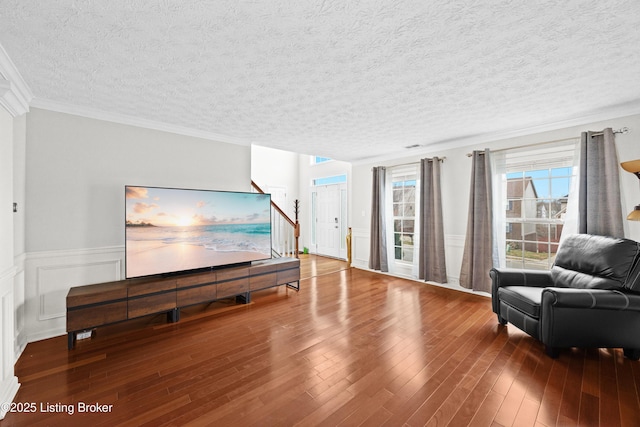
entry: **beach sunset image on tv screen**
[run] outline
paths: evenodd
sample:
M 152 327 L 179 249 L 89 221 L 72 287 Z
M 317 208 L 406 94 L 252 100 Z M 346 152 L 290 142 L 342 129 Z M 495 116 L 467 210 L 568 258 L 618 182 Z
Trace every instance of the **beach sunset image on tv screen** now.
M 271 228 L 270 195 L 254 193 L 179 189 L 151 187 L 125 186 L 126 221 L 126 277 L 129 278 L 198 269 L 267 259 L 271 257 Z

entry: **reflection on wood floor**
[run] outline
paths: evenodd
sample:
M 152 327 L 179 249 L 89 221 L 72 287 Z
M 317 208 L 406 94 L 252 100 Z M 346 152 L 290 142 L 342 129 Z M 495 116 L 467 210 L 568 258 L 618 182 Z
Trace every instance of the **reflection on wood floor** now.
M 511 325 L 499 326 L 488 298 L 352 268 L 337 260 L 305 255 L 300 292 L 282 287 L 257 292 L 247 306 L 224 302 L 194 307 L 186 311 L 178 323 L 168 325 L 161 314 L 99 329 L 94 339 L 79 341 L 75 349 L 67 352 L 65 335 L 29 344 L 15 366 L 21 385 L 15 402 L 36 402 L 36 413 L 8 413 L 0 426 L 69 425 L 113 426 L 118 425 L 196 425 L 243 426 L 338 425 L 565 426 L 569 425 L 636 426 L 640 417 L 640 364 L 624 358 L 620 349 L 567 349 L 555 360 L 546 356 L 542 345 Z M 78 413 L 79 403 L 112 405 L 107 413 Z M 50 403 L 73 408 L 75 413 L 40 410 L 40 405 Z
M 309 254 L 300 254 L 301 278 L 303 279 L 348 269 L 349 267 L 347 262 L 343 260 Z

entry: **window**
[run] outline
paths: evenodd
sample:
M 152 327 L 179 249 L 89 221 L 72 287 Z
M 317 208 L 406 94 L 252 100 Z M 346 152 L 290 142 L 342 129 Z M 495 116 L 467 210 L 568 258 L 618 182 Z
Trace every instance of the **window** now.
M 333 184 L 346 183 L 347 179 L 346 175 L 336 175 L 338 176 L 334 176 L 319 178 L 317 178 L 312 181 L 312 185 L 314 186 L 329 185 Z
M 330 158 L 318 156 L 311 156 L 311 163 L 313 164 L 317 164 L 327 162 L 333 160 Z
M 575 141 L 558 147 L 523 151 L 509 150 L 505 157 L 506 172 L 503 176 L 505 217 L 505 259 L 507 267 L 545 270 L 551 267 L 555 259 L 564 223 L 573 174 L 573 159 L 575 148 Z
M 393 223 L 394 256 L 395 260 L 403 262 L 412 263 L 414 259 L 415 243 L 416 197 L 416 171 L 411 172 L 399 173 L 393 173 L 392 177 Z

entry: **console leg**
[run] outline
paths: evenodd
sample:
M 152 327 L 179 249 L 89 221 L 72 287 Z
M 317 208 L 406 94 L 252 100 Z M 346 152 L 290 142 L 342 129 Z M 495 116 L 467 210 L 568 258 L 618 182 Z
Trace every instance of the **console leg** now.
M 178 308 L 177 308 L 167 312 L 167 321 L 171 323 L 174 323 L 179 321 L 180 319 L 180 312 Z
M 68 350 L 70 350 L 74 348 L 75 340 L 75 333 L 73 332 L 68 332 Z
M 241 295 L 237 295 L 236 298 L 236 303 L 246 304 L 250 303 L 251 299 L 250 292 L 248 292 L 246 293 Z
M 298 291 L 300 290 L 300 281 L 298 280 L 299 281 L 287 283 L 286 285 L 287 287 L 295 290 Z M 296 283 L 296 285 L 293 285 L 293 283 Z

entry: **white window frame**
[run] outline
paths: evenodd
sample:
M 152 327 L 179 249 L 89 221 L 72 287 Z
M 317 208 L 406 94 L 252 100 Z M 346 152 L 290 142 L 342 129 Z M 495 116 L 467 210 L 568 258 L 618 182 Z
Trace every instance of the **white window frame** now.
M 418 239 L 419 231 L 419 224 L 418 220 L 419 212 L 419 169 L 417 164 L 394 167 L 387 168 L 387 216 L 387 248 L 390 272 L 396 274 L 412 277 L 417 275 L 417 262 L 419 251 L 419 243 Z M 407 181 L 415 181 L 413 216 L 394 215 L 394 200 L 393 195 L 394 183 L 400 179 Z M 404 221 L 414 221 L 413 233 L 404 233 L 407 234 L 412 234 L 413 252 L 411 261 L 400 259 L 396 259 L 396 241 L 395 220 Z M 401 251 L 407 251 L 408 248 L 400 246 Z
M 559 231 L 565 224 L 565 215 L 542 218 L 539 214 L 539 206 L 563 203 L 565 208 L 568 200 L 561 201 L 565 195 L 553 194 L 552 183 L 568 180 L 569 184 L 562 189 L 567 189 L 567 199 L 576 178 L 576 145 L 579 139 L 572 139 L 551 143 L 544 143 L 539 146 L 509 149 L 493 155 L 494 175 L 494 196 L 498 202 L 494 206 L 496 217 L 496 233 L 500 266 L 505 267 L 537 269 L 545 270 L 551 268 L 555 259 L 554 255 L 559 243 Z M 535 197 L 526 197 L 524 190 L 521 196 L 507 194 L 508 178 L 520 172 L 523 186 L 527 184 L 525 172 L 548 170 L 547 177 L 532 177 L 528 185 L 548 185 Z M 507 210 L 516 206 L 520 203 L 520 216 L 507 218 Z M 523 231 L 525 226 L 530 227 L 536 239 L 526 237 Z M 538 233 L 546 227 L 548 232 L 546 242 L 542 242 Z M 545 260 L 540 256 L 527 257 L 525 253 L 532 253 L 547 254 Z M 551 226 L 558 232 L 558 236 L 551 236 Z M 519 239 L 508 233 L 520 231 Z M 527 213 L 523 206 L 529 204 L 532 212 Z M 561 176 L 551 171 L 569 171 Z M 520 260 L 515 256 L 520 252 Z

